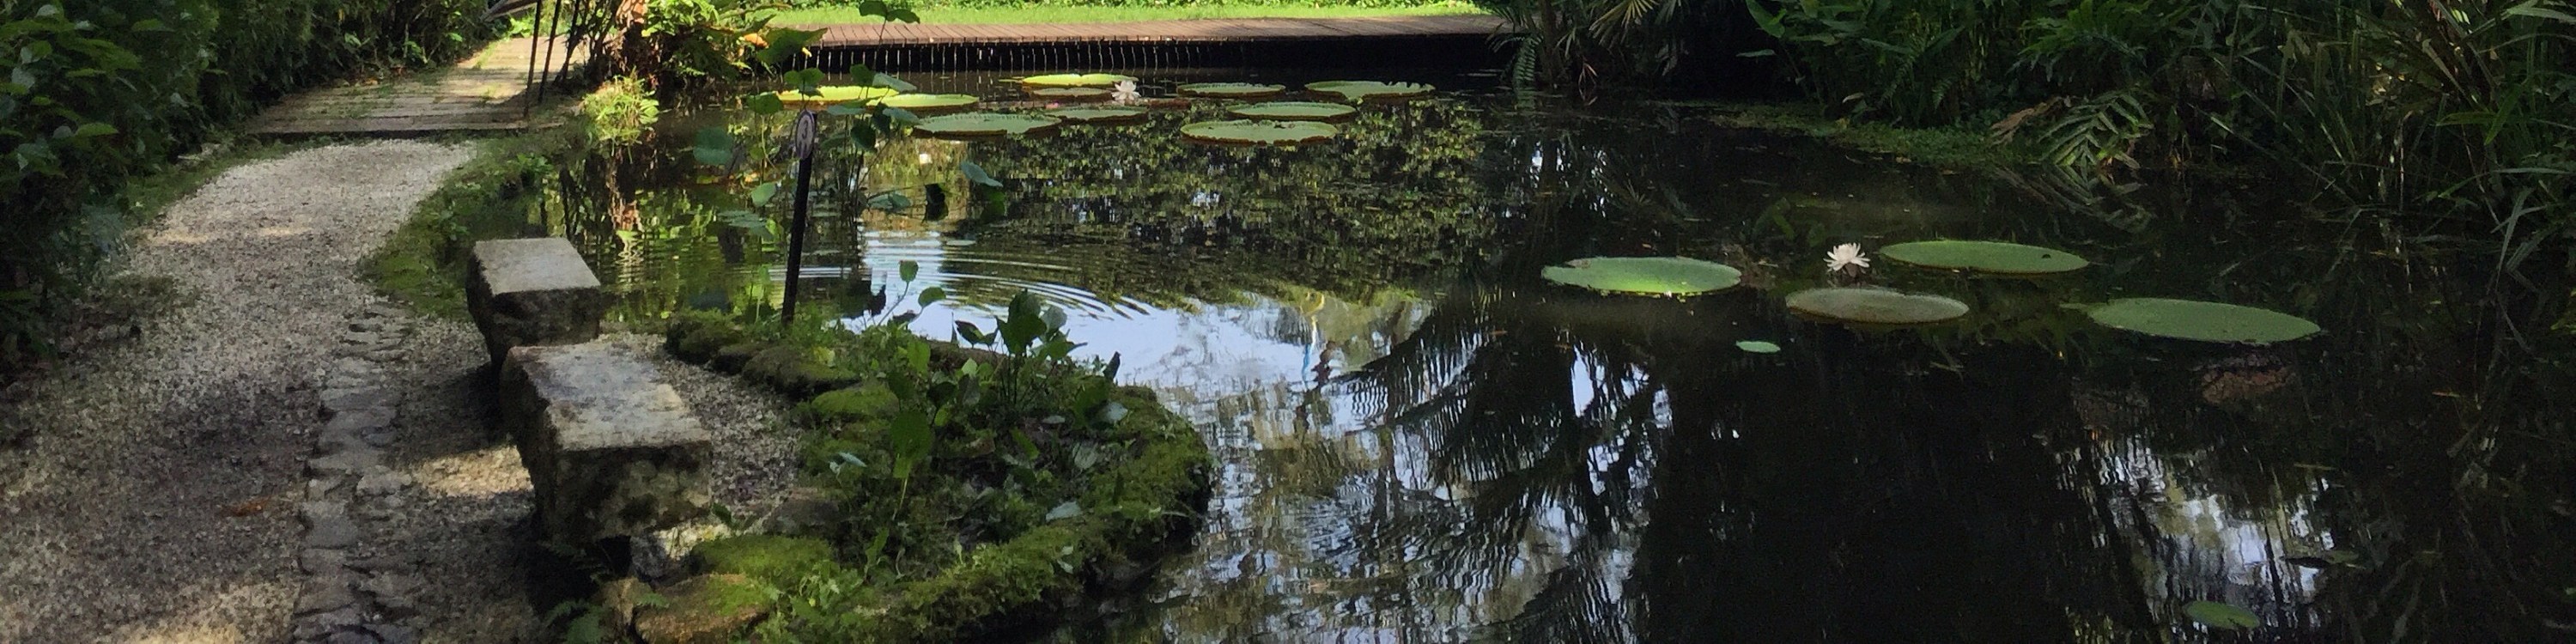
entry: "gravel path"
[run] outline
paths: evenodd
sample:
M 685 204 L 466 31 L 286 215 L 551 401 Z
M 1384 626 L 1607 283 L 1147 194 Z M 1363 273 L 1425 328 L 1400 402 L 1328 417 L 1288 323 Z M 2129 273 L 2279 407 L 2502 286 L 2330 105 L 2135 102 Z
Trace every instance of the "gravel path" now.
M 23 423 L 34 432 L 25 448 L 0 455 L 0 635 L 0 642 L 271 642 L 283 640 L 300 581 L 292 549 L 300 534 L 294 513 L 311 433 L 320 426 L 315 385 L 333 340 L 352 314 L 376 298 L 354 278 L 356 262 L 402 222 L 445 173 L 470 158 L 470 148 L 417 142 L 383 142 L 320 148 L 231 170 L 175 206 L 130 254 L 132 272 L 175 278 L 192 303 L 147 322 L 140 338 L 86 356 L 26 386 L 25 403 L 0 415 L 0 422 Z
M 422 642 L 536 642 L 564 565 L 533 545 L 527 475 L 509 441 L 494 433 L 483 346 L 469 322 L 413 315 L 384 303 L 354 277 L 357 262 L 402 222 L 445 173 L 472 157 L 470 147 L 392 141 L 321 148 L 231 170 L 179 204 L 132 252 L 132 272 L 176 279 L 192 301 L 147 323 L 140 338 L 85 355 L 13 393 L 25 404 L 0 410 L 0 421 L 33 430 L 23 449 L 0 449 L 0 643 L 107 642 L 288 642 L 299 600 L 311 601 L 298 505 L 327 484 L 308 476 L 335 346 L 358 319 L 394 317 L 401 350 L 381 353 L 383 386 L 398 396 L 383 464 L 401 484 L 352 508 L 363 533 L 345 553 L 348 567 L 406 584 L 398 607 L 379 599 L 370 622 L 401 623 Z M 649 358 L 717 436 L 715 498 L 751 516 L 771 505 L 792 478 L 793 440 L 781 429 L 787 401 L 729 378 L 672 361 L 649 336 L 613 335 L 607 339 Z

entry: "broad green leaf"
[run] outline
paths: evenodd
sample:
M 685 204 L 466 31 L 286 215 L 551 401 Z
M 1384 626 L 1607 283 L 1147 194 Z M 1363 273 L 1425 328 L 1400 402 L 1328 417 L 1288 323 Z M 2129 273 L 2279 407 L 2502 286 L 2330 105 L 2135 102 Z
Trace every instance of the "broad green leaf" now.
M 2235 630 L 2262 627 L 2262 621 L 2249 610 L 2225 603 L 2205 600 L 2192 602 L 2184 607 L 2184 614 L 2194 621 L 2213 628 L 2224 630 Z
M 932 426 L 929 414 L 918 406 L 908 406 L 893 417 L 886 429 L 886 443 L 899 478 L 908 477 L 914 465 L 929 455 L 933 446 Z
M 750 201 L 756 205 L 765 206 L 769 204 L 781 188 L 779 182 L 767 182 L 754 187 L 749 194 Z
M 919 295 L 916 302 L 918 306 L 926 307 L 946 299 L 946 293 L 942 287 L 933 286 L 925 288 Z
M 2206 342 L 2264 344 L 2295 340 L 2319 333 L 2322 329 L 2313 322 L 2295 316 L 2263 309 L 2221 303 L 2159 298 L 2126 298 L 2083 309 L 2089 318 L 2103 326 L 2161 337 Z
M 1733 289 L 1741 283 L 1741 271 L 1723 264 L 1685 257 L 1594 257 L 1570 261 L 1563 265 L 1544 268 L 1541 277 L 1552 282 L 1612 293 L 1652 295 L 1695 295 Z
M 719 166 L 728 165 L 733 161 L 735 141 L 731 134 L 721 126 L 710 126 L 699 130 L 695 138 L 693 155 L 700 164 Z
M 1758 354 L 1771 354 L 1781 352 L 1781 347 L 1777 344 L 1765 341 L 1752 340 L 1736 341 L 1735 346 L 1744 352 Z
M 873 74 L 871 83 L 877 86 L 889 88 L 902 92 L 913 92 L 918 90 L 917 86 L 894 76 L 880 72 Z
M 2048 248 L 2005 242 L 1958 240 L 1938 240 L 1894 244 L 1880 249 L 1880 255 L 1901 263 L 1930 268 L 2005 275 L 2037 275 L 2069 272 L 2085 268 L 2090 262 L 2072 253 Z
M 1002 183 L 972 161 L 962 160 L 957 163 L 961 173 L 970 181 L 976 184 L 996 188 L 1002 187 Z
M 898 275 L 901 281 L 908 283 L 915 280 L 919 271 L 919 265 L 917 261 L 911 260 L 903 260 L 898 263 Z
M 1869 287 L 1833 287 L 1812 289 L 1791 294 L 1784 299 L 1789 310 L 1801 315 L 1830 321 L 1869 325 L 1900 326 L 1938 323 L 1962 317 L 1970 311 L 1969 306 L 1957 300 L 1934 295 L 1906 293 L 1888 289 Z

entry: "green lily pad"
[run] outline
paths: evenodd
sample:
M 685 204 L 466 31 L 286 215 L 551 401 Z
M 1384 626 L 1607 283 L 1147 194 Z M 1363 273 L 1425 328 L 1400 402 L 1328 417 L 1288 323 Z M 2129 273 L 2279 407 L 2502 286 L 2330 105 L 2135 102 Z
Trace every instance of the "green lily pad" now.
M 1229 114 L 1245 118 L 1271 120 L 1310 121 L 1322 121 L 1342 118 L 1356 113 L 1356 108 L 1346 105 L 1330 103 L 1292 101 L 1263 103 L 1236 106 L 1228 109 Z
M 1782 348 L 1777 344 L 1765 341 L 1751 340 L 1737 341 L 1735 345 L 1744 352 L 1758 354 L 1771 354 L 1780 352 Z
M 874 103 L 881 106 L 898 108 L 918 113 L 941 112 L 970 108 L 979 102 L 978 97 L 962 94 L 901 94 L 878 99 Z
M 2204 600 L 2191 602 L 2184 607 L 2184 614 L 2194 621 L 2217 629 L 2232 630 L 2261 627 L 2260 618 L 2247 609 L 2224 603 Z
M 820 94 L 807 94 L 799 90 L 788 90 L 775 93 L 782 103 L 791 107 L 808 107 L 817 108 L 854 101 L 862 101 L 899 95 L 896 89 L 872 86 L 824 86 L 816 88 Z
M 1106 124 L 1125 123 L 1139 121 L 1149 113 L 1147 109 L 1127 107 L 1074 107 L 1047 110 L 1045 114 L 1077 124 Z
M 1028 89 L 1027 94 L 1039 98 L 1068 101 L 1099 101 L 1111 98 L 1111 90 L 1089 87 L 1038 87 Z
M 2041 247 L 1994 241 L 1939 240 L 1902 243 L 1880 248 L 1881 255 L 1898 262 L 1922 267 L 2006 275 L 2037 275 L 2069 272 L 2082 269 L 2090 264 L 2086 259 L 2069 252 Z
M 1133 82 L 1138 80 L 1134 77 L 1116 74 L 1098 73 L 1068 73 L 1033 76 L 1024 78 L 1020 81 L 1024 86 L 1039 87 L 1081 87 L 1104 88 L 1110 87 L 1120 82 Z
M 1340 95 L 1344 100 L 1356 102 L 1374 99 L 1399 99 L 1425 96 L 1436 89 L 1428 84 L 1405 82 L 1356 81 L 1321 81 L 1307 84 L 1304 88 L 1312 92 Z
M 2126 298 L 2083 309 L 2093 321 L 2104 326 L 2160 337 L 2197 341 L 2262 344 L 2295 340 L 2321 332 L 2321 327 L 2303 318 L 2263 309 L 2222 303 L 2160 298 Z
M 914 127 L 916 131 L 927 135 L 941 137 L 981 137 L 1024 134 L 1053 130 L 1061 121 L 1052 117 L 984 112 L 972 112 L 923 118 Z
M 1235 98 L 1249 99 L 1271 97 L 1285 92 L 1286 88 L 1280 85 L 1245 83 L 1194 83 L 1181 85 L 1177 88 L 1179 95 L 1196 97 Z
M 1967 304 L 1954 299 L 1934 295 L 1906 293 L 1889 289 L 1865 287 L 1829 287 L 1801 291 L 1785 297 L 1787 307 L 1798 314 L 1839 322 L 1892 326 L 1920 325 L 1949 321 L 1966 315 L 1971 309 Z
M 1736 287 L 1741 283 L 1741 271 L 1720 263 L 1681 257 L 1596 257 L 1570 261 L 1563 265 L 1544 268 L 1542 278 L 1552 282 L 1614 293 L 1658 295 L 1692 295 L 1720 291 Z
M 1265 145 L 1292 145 L 1325 141 L 1338 135 L 1340 129 L 1330 124 L 1311 122 L 1231 120 L 1196 123 L 1184 126 L 1180 133 L 1188 139 L 1205 142 Z

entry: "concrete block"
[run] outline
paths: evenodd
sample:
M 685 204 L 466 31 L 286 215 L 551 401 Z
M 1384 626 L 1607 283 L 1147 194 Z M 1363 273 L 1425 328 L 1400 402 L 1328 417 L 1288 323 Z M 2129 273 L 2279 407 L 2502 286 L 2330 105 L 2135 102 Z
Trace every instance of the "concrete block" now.
M 480 241 L 474 245 L 467 295 L 469 308 L 495 365 L 502 363 L 511 347 L 575 344 L 593 340 L 600 334 L 600 321 L 613 300 L 572 245 L 563 237 Z
M 546 535 L 566 543 L 583 544 L 613 537 L 635 538 L 703 516 L 708 504 L 709 464 L 713 457 L 710 432 L 649 363 L 608 342 L 594 342 L 574 345 L 518 347 L 507 353 L 500 384 L 503 428 L 513 436 L 532 480 L 537 519 Z

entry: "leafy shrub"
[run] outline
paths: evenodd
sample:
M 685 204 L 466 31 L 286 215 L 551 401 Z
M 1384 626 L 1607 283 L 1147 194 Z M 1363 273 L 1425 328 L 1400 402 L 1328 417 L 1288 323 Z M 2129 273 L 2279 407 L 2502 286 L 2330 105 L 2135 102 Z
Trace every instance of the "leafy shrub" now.
M 11 52 L 0 81 L 0 204 L 0 284 L 0 368 L 48 350 L 43 339 L 56 312 L 80 289 L 138 214 L 121 194 L 123 185 L 288 92 L 362 71 L 449 60 L 477 41 L 482 0 L 25 0 L 0 4 L 0 51 Z
M 584 98 L 580 105 L 586 131 L 593 140 L 605 144 L 626 145 L 639 141 L 660 116 L 660 104 L 651 94 L 641 79 L 625 76 L 610 80 Z

